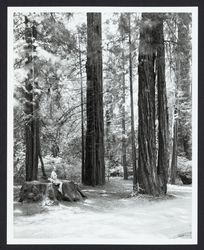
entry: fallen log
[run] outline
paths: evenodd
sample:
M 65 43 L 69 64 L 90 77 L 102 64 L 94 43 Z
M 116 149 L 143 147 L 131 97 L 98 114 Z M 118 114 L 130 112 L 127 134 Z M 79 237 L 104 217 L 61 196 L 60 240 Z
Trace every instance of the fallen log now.
M 87 198 L 85 194 L 81 191 L 78 185 L 71 181 L 62 181 L 62 192 L 58 191 L 58 186 L 54 184 L 49 182 L 33 181 L 28 182 L 28 181 L 22 185 L 19 196 L 19 201 L 22 202 L 24 201 L 29 202 L 34 202 L 43 201 L 44 199 L 48 199 L 57 203 L 58 201 L 62 201 L 62 200 L 71 202 L 83 200 L 85 198 Z

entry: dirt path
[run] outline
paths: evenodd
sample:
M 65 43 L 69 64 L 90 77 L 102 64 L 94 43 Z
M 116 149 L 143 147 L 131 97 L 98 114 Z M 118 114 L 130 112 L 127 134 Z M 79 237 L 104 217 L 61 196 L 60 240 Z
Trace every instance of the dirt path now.
M 88 243 L 137 243 L 143 241 L 153 242 L 162 240 L 187 239 L 191 238 L 191 187 L 187 186 L 169 186 L 169 193 L 171 197 L 167 199 L 161 199 L 155 200 L 142 197 L 131 197 L 132 185 L 132 181 L 125 181 L 119 178 L 113 178 L 103 188 L 83 187 L 83 191 L 87 194 L 88 199 L 83 202 L 71 203 L 64 202 L 57 206 L 46 208 L 44 207 L 40 208 L 34 205 L 21 205 L 15 202 L 14 217 L 14 236 L 17 240 L 21 238 L 30 239 L 37 242 L 41 239 L 48 242 L 62 242 L 79 244 Z

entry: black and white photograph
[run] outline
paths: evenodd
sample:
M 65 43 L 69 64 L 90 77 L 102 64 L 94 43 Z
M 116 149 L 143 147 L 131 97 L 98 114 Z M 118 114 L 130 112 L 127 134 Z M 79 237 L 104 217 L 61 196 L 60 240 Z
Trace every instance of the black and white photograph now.
M 150 245 L 197 244 L 197 215 L 198 175 L 197 152 L 198 78 L 197 60 L 198 54 L 198 7 L 192 7 L 27 7 L 8 7 L 8 69 L 7 96 L 8 100 L 7 151 L 7 244 L 81 244 Z

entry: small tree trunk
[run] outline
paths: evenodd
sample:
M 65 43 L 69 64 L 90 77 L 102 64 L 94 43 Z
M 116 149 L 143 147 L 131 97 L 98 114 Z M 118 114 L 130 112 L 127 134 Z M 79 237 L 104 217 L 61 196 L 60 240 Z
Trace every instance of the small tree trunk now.
M 52 119 L 53 119 L 53 107 L 52 92 L 52 83 L 50 84 L 49 93 L 49 101 L 48 99 L 49 103 L 49 118 Z
M 135 192 L 139 191 L 137 189 L 137 172 L 136 153 L 135 138 L 134 121 L 134 107 L 133 94 L 133 90 L 132 73 L 132 60 L 131 43 L 132 45 L 131 38 L 131 17 L 129 13 L 129 70 L 130 88 L 130 98 L 131 116 L 131 133 L 132 151 L 132 156 L 133 174 L 133 191 Z
M 82 183 L 84 182 L 85 178 L 85 153 L 84 136 L 84 113 L 83 106 L 84 108 L 83 91 L 83 80 L 82 67 L 81 50 L 80 41 L 80 37 L 78 38 L 79 44 L 79 58 L 80 74 L 81 91 L 81 140 L 82 152 L 81 156 L 82 172 Z
M 32 178 L 33 158 L 33 150 L 32 129 L 32 120 L 31 122 L 28 118 L 25 125 L 25 135 L 26 153 L 26 163 L 25 161 L 26 167 L 26 181 L 30 181 L 34 178 Z
M 175 184 L 177 172 L 177 117 L 174 122 L 173 137 L 173 148 L 172 153 L 171 170 L 171 175 L 170 180 L 171 184 Z
M 39 157 L 41 164 L 41 168 L 43 176 L 45 179 L 47 176 L 45 170 L 45 169 L 43 161 L 41 149 L 40 140 L 39 141 Z
M 39 118 L 35 117 L 33 123 L 33 166 L 32 171 L 33 169 L 32 178 L 33 180 L 37 180 L 38 176 L 38 165 L 39 149 Z
M 125 99 L 126 101 L 125 94 L 125 70 L 124 47 L 122 53 L 123 66 L 122 83 L 123 94 L 122 95 L 122 161 L 124 173 L 124 180 L 127 180 L 128 178 L 128 173 L 126 157 L 126 140 L 125 136 L 126 136 L 125 115 Z
M 106 149 L 108 161 L 108 180 L 109 182 L 110 173 L 111 157 L 110 158 L 111 151 L 110 153 L 111 148 L 110 139 L 110 128 L 111 122 L 110 111 L 110 107 L 107 107 L 106 114 L 105 112 L 106 122 L 106 145 L 107 145 Z

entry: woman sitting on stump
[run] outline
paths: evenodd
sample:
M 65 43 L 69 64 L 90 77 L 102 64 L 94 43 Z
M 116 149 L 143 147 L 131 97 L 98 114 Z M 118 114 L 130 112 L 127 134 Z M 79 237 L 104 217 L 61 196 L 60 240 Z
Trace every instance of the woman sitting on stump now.
M 47 180 L 51 181 L 54 185 L 58 186 L 58 189 L 61 194 L 62 192 L 62 181 L 60 181 L 57 177 L 56 171 L 56 167 L 54 165 L 53 170 L 51 173 L 51 175 L 49 179 Z

